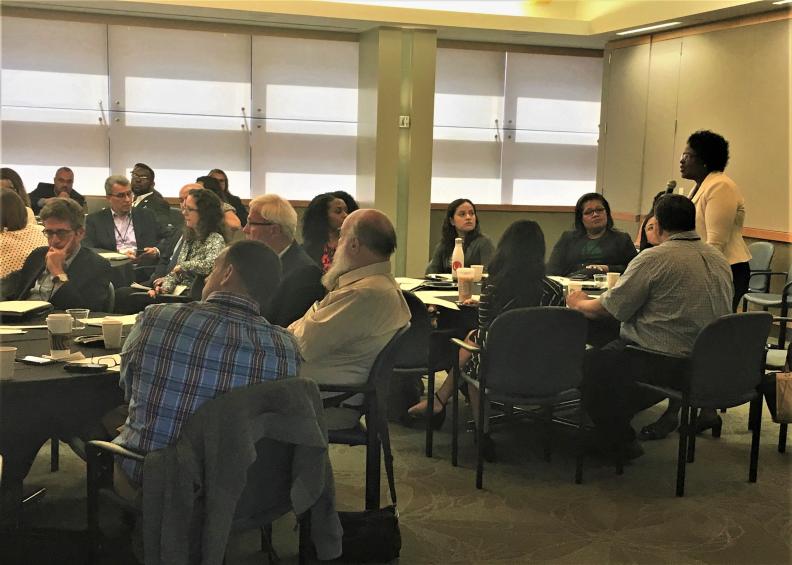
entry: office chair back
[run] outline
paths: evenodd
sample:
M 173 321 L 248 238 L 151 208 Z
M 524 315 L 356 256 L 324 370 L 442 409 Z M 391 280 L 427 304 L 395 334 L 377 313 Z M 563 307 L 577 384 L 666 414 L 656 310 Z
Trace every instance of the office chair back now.
M 748 247 L 752 257 L 748 264 L 752 272 L 759 271 L 769 271 L 774 254 L 775 248 L 772 243 L 764 241 L 751 243 Z M 765 274 L 757 274 L 751 276 L 749 280 L 749 292 L 768 292 L 770 279 L 769 275 Z
M 112 282 L 108 282 L 108 292 L 106 300 L 104 306 L 104 311 L 107 313 L 113 313 L 115 309 L 115 291 L 114 286 Z
M 576 387 L 581 381 L 587 329 L 587 322 L 582 314 L 571 309 L 559 307 L 534 307 L 509 310 L 498 316 L 491 325 L 487 334 L 481 366 L 481 373 L 486 376 L 485 387 L 507 395 L 551 396 Z
M 702 330 L 697 338 L 691 355 L 689 368 L 690 382 L 690 403 L 695 406 L 720 408 L 738 405 L 748 401 L 755 395 L 755 389 L 760 383 L 763 373 L 765 354 L 765 346 L 772 323 L 772 316 L 766 312 L 751 312 L 723 316 L 711 323 Z

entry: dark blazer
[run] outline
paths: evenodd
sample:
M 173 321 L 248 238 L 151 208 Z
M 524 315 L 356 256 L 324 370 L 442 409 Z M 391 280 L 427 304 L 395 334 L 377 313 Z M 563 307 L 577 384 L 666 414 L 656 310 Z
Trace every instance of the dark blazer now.
M 607 264 L 610 272 L 624 272 L 627 265 L 637 254 L 632 238 L 628 234 L 611 228 L 598 241 L 603 257 L 596 258 L 588 257 L 585 250 L 588 239 L 585 234 L 574 230 L 564 232 L 554 248 L 547 264 L 547 275 L 553 275 L 568 276 L 576 274 L 586 274 L 593 277 L 593 272 L 588 273 L 584 266 L 591 264 Z
M 88 308 L 93 311 L 103 311 L 106 304 L 108 293 L 108 284 L 111 279 L 111 267 L 108 261 L 104 259 L 87 247 L 83 245 L 66 271 L 70 281 L 63 284 L 52 296 L 50 301 L 56 309 L 83 308 Z M 27 299 L 36 281 L 45 269 L 45 257 L 49 247 L 43 246 L 34 250 L 28 257 L 21 270 L 19 287 L 13 300 L 23 300 Z
M 313 303 L 325 297 L 326 291 L 321 282 L 322 270 L 309 258 L 310 264 L 297 267 L 285 274 L 263 313 L 266 319 L 271 323 L 279 326 L 286 327 L 303 316 Z
M 36 189 L 29 194 L 32 209 L 34 214 L 38 215 L 42 208 L 38 201 L 43 198 L 48 198 L 55 197 L 54 188 L 54 183 L 43 183 L 38 184 Z M 75 190 L 73 188 L 70 193 L 70 198 L 74 200 L 84 208 L 86 207 L 86 201 L 84 197 Z
M 105 250 L 116 250 L 115 227 L 110 207 L 86 216 L 86 235 L 82 245 Z M 132 224 L 135 234 L 137 249 L 141 250 L 147 247 L 155 247 L 162 236 L 162 230 L 152 212 L 144 208 L 132 208 L 131 212 L 132 218 Z
M 158 191 L 154 190 L 132 209 L 146 209 L 152 213 L 160 227 L 160 232 L 169 234 L 172 230 L 172 225 L 170 211 L 170 205 Z
M 295 240 L 281 258 L 282 276 L 285 277 L 292 271 L 298 268 L 306 266 L 316 266 L 315 261 L 309 256 L 301 245 L 300 246 Z

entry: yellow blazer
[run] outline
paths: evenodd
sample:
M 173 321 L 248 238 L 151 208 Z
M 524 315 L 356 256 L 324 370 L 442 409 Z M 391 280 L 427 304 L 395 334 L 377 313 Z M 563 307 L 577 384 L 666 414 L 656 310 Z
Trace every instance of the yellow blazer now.
M 749 261 L 751 255 L 742 237 L 742 232 L 745 216 L 745 201 L 735 182 L 722 172 L 710 172 L 692 198 L 696 208 L 696 230 L 703 240 L 717 248 L 723 253 L 730 265 Z

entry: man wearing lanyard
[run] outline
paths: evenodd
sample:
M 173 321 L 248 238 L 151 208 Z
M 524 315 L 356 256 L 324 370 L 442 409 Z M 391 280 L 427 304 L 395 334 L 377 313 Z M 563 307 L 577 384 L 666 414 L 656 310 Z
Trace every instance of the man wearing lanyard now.
M 157 259 L 158 251 L 155 246 L 161 237 L 159 226 L 153 214 L 144 208 L 136 209 L 132 208 L 133 196 L 129 181 L 123 176 L 115 175 L 107 178 L 105 182 L 106 198 L 110 207 L 88 215 L 86 219 L 86 231 L 85 242 L 87 246 L 100 249 L 117 251 L 130 257 L 133 263 L 153 263 Z
M 44 227 L 43 233 L 48 239 L 49 245 L 34 249 L 21 269 L 20 282 L 14 300 L 41 300 L 51 302 L 57 309 L 88 308 L 95 311 L 102 311 L 107 299 L 109 282 L 111 278 L 111 268 L 108 262 L 86 247 L 80 246 L 85 233 L 83 225 L 84 217 L 81 207 L 71 199 L 53 199 L 46 204 L 40 214 Z

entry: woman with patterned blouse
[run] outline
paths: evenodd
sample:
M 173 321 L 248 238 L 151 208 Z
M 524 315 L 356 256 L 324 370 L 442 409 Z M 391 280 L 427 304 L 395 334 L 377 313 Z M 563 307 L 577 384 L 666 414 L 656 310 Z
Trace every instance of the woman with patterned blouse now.
M 153 289 L 149 292 L 149 296 L 154 297 L 159 294 L 172 293 L 177 285 L 186 285 L 189 290 L 197 277 L 205 277 L 211 272 L 216 259 L 227 244 L 223 236 L 224 222 L 220 199 L 208 189 L 194 189 L 189 192 L 181 209 L 185 219 L 183 239 L 175 266 L 166 276 L 155 280 Z
M 489 265 L 489 275 L 484 284 L 478 308 L 479 328 L 471 332 L 465 340 L 484 347 L 488 327 L 501 313 L 516 308 L 543 306 L 564 306 L 563 287 L 545 276 L 545 242 L 542 230 L 536 222 L 528 220 L 519 220 L 510 225 L 504 233 Z M 447 379 L 435 394 L 433 410 L 436 418 L 435 422 L 441 424 L 446 404 L 454 391 L 452 379 Z M 473 367 L 477 367 L 478 357 L 460 349 L 459 362 L 461 368 L 471 363 Z M 488 461 L 494 460 L 494 446 L 488 434 L 484 434 L 484 454 Z M 478 419 L 478 389 L 469 386 L 470 400 L 475 419 Z M 409 409 L 411 415 L 420 416 L 425 413 L 427 400 L 423 400 Z
M 314 197 L 307 207 L 304 215 L 302 228 L 303 246 L 308 255 L 322 268 L 323 272 L 327 272 L 332 264 L 333 259 L 338 242 L 341 226 L 348 213 L 347 205 L 344 200 L 331 193 L 325 193 Z
M 43 234 L 41 227 L 34 222 L 28 221 L 27 210 L 21 197 L 11 189 L 3 188 L 0 197 L 0 227 L 2 231 L 0 235 L 0 295 L 4 300 L 7 293 L 13 292 L 17 285 L 17 276 L 29 254 L 36 248 L 48 245 L 48 240 Z

